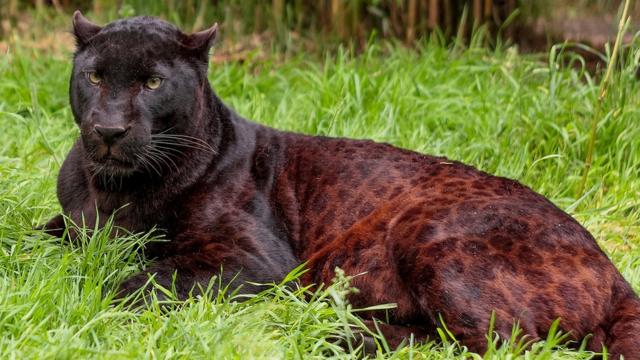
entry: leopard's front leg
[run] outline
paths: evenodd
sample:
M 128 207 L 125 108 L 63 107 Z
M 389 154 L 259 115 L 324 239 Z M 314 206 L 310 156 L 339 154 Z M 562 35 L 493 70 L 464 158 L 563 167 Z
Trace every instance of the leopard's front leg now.
M 287 241 L 279 238 L 266 226 L 262 225 L 255 220 L 244 218 L 240 220 L 226 219 L 203 230 L 186 232 L 167 244 L 161 253 L 171 254 L 154 262 L 149 268 L 125 281 L 121 286 L 117 296 L 125 297 L 149 283 L 149 276 L 153 276 L 156 283 L 167 289 L 174 289 L 178 299 L 183 300 L 192 295 L 198 295 L 211 284 L 213 287 L 211 295 L 215 296 L 221 286 L 231 292 L 236 291 L 242 294 L 254 294 L 265 288 L 251 283 L 265 284 L 278 283 L 299 263 Z M 148 287 L 144 292 L 148 295 L 152 289 Z M 164 296 L 155 291 L 160 299 Z
M 249 281 L 256 281 L 262 278 L 260 273 L 253 269 L 242 266 L 243 260 L 226 258 L 217 254 L 205 254 L 199 252 L 189 254 L 173 256 L 154 262 L 150 267 L 124 281 L 117 292 L 116 298 L 125 298 L 140 289 L 145 288 L 140 296 L 147 297 L 154 291 L 158 300 L 164 300 L 168 297 L 161 291 L 154 290 L 153 282 L 164 288 L 173 292 L 178 300 L 184 300 L 191 296 L 202 295 L 202 290 L 206 290 L 209 285 L 213 286 L 211 295 L 216 295 L 221 286 L 240 293 L 256 293 L 260 290 L 258 286 L 246 283 Z

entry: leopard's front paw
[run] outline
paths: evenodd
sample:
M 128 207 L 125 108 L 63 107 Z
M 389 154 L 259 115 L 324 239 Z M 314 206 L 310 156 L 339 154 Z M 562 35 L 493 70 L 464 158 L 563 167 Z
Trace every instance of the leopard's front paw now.
M 167 302 L 172 300 L 171 295 L 164 293 L 168 290 L 158 289 L 151 280 L 151 275 L 144 273 L 140 273 L 124 281 L 119 287 L 114 298 L 117 302 L 123 302 L 134 307 L 140 307 L 151 304 L 154 299 L 156 299 L 160 302 Z
M 66 225 L 64 221 L 64 217 L 62 214 L 58 214 L 46 223 L 38 226 L 33 227 L 34 230 L 42 231 L 47 234 L 59 238 L 63 238 L 65 231 Z

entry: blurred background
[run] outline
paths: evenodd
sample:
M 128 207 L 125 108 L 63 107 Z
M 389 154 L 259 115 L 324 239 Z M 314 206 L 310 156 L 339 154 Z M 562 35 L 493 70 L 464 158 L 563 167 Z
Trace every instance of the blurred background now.
M 425 37 L 434 37 L 445 43 L 484 45 L 489 46 L 516 45 L 520 52 L 546 52 L 553 43 L 582 44 L 574 47 L 587 61 L 592 69 L 596 69 L 606 50 L 606 44 L 614 39 L 618 24 L 617 17 L 621 9 L 621 0 L 320 0 L 313 1 L 295 0 L 154 0 L 0 0 L 0 53 L 7 50 L 13 41 L 27 42 L 33 47 L 48 50 L 73 49 L 73 40 L 68 33 L 72 11 L 78 9 L 95 22 L 104 23 L 120 17 L 139 15 L 152 15 L 161 17 L 177 24 L 187 31 L 199 30 L 217 22 L 221 25 L 221 37 L 214 57 L 214 61 L 242 61 L 248 57 L 263 53 L 299 53 L 320 54 L 341 47 L 347 47 L 357 52 L 373 41 L 395 41 L 414 47 Z M 635 2 L 631 11 L 632 21 L 640 15 L 640 2 Z M 638 23 L 632 22 L 625 41 L 630 42 Z

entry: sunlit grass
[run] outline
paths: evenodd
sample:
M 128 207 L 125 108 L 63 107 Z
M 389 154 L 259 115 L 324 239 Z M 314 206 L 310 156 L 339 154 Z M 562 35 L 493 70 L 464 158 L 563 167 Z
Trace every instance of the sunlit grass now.
M 416 52 L 395 46 L 381 48 L 373 46 L 356 58 L 343 52 L 319 62 L 299 56 L 284 62 L 264 60 L 214 65 L 209 76 L 215 91 L 244 117 L 281 129 L 321 135 L 369 138 L 426 153 L 444 155 L 499 175 L 515 178 L 553 200 L 587 226 L 636 289 L 640 289 L 640 249 L 638 235 L 640 227 L 640 139 L 638 87 L 629 57 L 611 80 L 611 96 L 603 103 L 604 113 L 611 111 L 613 115 L 600 123 L 594 161 L 584 198 L 577 195 L 589 131 L 589 124 L 598 86 L 585 72 L 565 68 L 554 54 L 550 59 L 525 57 L 512 50 L 452 50 L 434 43 L 426 43 Z M 78 356 L 101 358 L 285 358 L 354 357 L 338 342 L 345 341 L 350 325 L 359 323 L 343 296 L 347 290 L 344 281 L 318 292 L 275 287 L 243 304 L 229 298 L 212 300 L 196 299 L 169 309 L 153 304 L 145 311 L 133 311 L 110 302 L 115 285 L 142 266 L 135 250 L 145 241 L 155 241 L 142 233 L 110 241 L 102 231 L 71 247 L 31 229 L 59 211 L 55 193 L 56 174 L 77 133 L 66 101 L 71 57 L 37 52 L 18 46 L 0 57 L 0 268 L 0 354 L 20 358 L 74 358 Z M 492 357 L 503 358 L 529 351 L 529 358 L 590 358 L 590 353 L 556 349 L 563 336 L 555 332 L 547 340 L 527 349 L 516 343 L 501 344 L 489 336 Z M 453 341 L 443 328 L 439 341 L 410 347 L 378 357 L 434 359 L 475 357 Z

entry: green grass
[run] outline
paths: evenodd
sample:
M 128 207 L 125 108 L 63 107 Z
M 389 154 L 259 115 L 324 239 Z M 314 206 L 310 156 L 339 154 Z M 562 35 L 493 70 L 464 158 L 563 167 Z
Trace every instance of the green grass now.
M 640 202 L 640 124 L 639 95 L 632 65 L 617 70 L 603 113 L 611 115 L 599 124 L 596 155 L 585 196 L 577 195 L 589 131 L 589 123 L 598 85 L 583 72 L 558 65 L 563 62 L 554 54 L 551 59 L 524 57 L 511 50 L 452 50 L 432 42 L 415 52 L 397 46 L 371 47 L 357 58 L 341 52 L 322 61 L 305 60 L 302 56 L 282 61 L 276 59 L 214 65 L 209 75 L 216 92 L 241 114 L 266 125 L 305 133 L 376 139 L 421 152 L 446 156 L 469 163 L 486 171 L 520 180 L 574 215 L 593 233 L 637 291 L 640 287 Z M 163 309 L 156 302 L 145 311 L 132 311 L 110 302 L 117 283 L 140 268 L 142 261 L 134 251 L 149 238 L 139 234 L 111 240 L 101 231 L 76 246 L 67 246 L 30 229 L 60 211 L 55 195 L 55 181 L 60 165 L 77 134 L 67 102 L 67 85 L 70 69 L 70 54 L 49 54 L 17 45 L 0 57 L 0 276 L 0 357 L 5 358 L 211 358 L 353 358 L 359 349 L 345 350 L 335 342 L 346 337 L 357 318 L 345 299 L 348 288 L 344 279 L 314 294 L 277 286 L 242 304 L 231 298 L 194 299 L 177 308 Z M 489 357 L 507 359 L 519 353 L 529 359 L 590 358 L 590 353 L 557 348 L 563 335 L 556 333 L 525 351 L 520 344 L 494 345 Z M 409 347 L 387 354 L 382 340 L 378 357 L 405 359 L 479 358 L 454 343 L 443 328 L 441 341 Z

